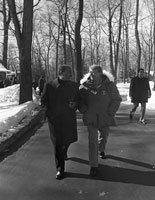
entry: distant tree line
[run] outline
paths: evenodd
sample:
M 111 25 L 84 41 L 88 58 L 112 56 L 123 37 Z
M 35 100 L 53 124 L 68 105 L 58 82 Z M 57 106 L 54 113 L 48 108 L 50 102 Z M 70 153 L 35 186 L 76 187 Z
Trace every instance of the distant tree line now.
M 2 26 L 0 30 L 2 36 L 0 46 L 1 49 L 0 62 L 7 68 L 20 71 L 20 104 L 32 99 L 32 83 L 33 79 L 38 80 L 43 73 L 47 80 L 56 77 L 58 72 L 58 66 L 63 63 L 70 64 L 72 68 L 74 79 L 78 82 L 87 71 L 89 66 L 94 63 L 99 64 L 111 72 L 114 76 L 116 81 L 129 81 L 131 77 L 135 75 L 138 68 L 143 67 L 147 73 L 149 79 L 151 70 L 154 77 L 155 65 L 155 1 L 153 0 L 101 0 L 93 1 L 95 0 L 56 0 L 19 0 L 0 0 L 0 17 Z

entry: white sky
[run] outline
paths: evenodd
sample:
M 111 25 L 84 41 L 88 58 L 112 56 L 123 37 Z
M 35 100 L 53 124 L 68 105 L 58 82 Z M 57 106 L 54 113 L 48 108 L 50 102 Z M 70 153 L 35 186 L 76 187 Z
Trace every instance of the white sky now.
M 8 86 L 10 87 L 0 89 L 0 134 L 1 134 L 8 130 L 11 131 L 13 131 L 15 126 L 26 116 L 32 115 L 32 112 L 34 108 L 38 105 L 38 101 L 34 98 L 34 101 L 32 102 L 28 102 L 24 104 L 20 105 L 18 105 L 19 97 L 19 85 L 14 85 L 12 86 Z M 131 104 L 130 97 L 129 99 L 128 92 L 129 84 L 124 84 L 120 83 L 117 85 L 121 95 L 122 95 L 123 99 L 123 103 L 130 104 Z M 151 100 L 150 98 L 147 105 L 147 109 L 155 109 L 155 91 L 152 91 L 152 95 Z M 154 83 L 150 82 L 151 89 L 153 88 L 153 84 Z M 127 96 L 127 98 L 123 98 L 126 96 Z

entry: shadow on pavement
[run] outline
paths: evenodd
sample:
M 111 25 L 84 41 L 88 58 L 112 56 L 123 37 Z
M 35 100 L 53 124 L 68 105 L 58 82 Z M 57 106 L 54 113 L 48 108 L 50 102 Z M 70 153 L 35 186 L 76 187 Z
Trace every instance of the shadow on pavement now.
M 147 163 L 142 162 L 129 159 L 115 156 L 110 155 L 106 155 L 107 160 L 108 159 L 111 159 L 123 162 L 134 165 L 146 168 L 154 170 L 155 168 L 154 169 L 155 166 Z
M 144 124 L 140 124 L 139 121 L 140 114 L 136 113 L 133 119 L 131 121 L 129 118 L 129 113 L 122 113 L 120 112 L 116 114 L 116 117 L 117 125 L 126 125 L 134 123 L 136 123 L 144 126 L 144 125 Z M 146 118 L 147 124 L 145 124 L 145 126 L 147 125 L 154 124 L 155 124 L 155 120 L 154 115 L 150 114 L 145 116 L 147 117 Z
M 150 186 L 155 186 L 155 171 L 153 170 L 153 165 L 137 161 L 131 160 L 124 158 L 117 157 L 109 155 L 109 156 L 106 157 L 109 159 L 113 159 L 118 160 L 123 162 L 128 163 L 142 167 L 149 168 L 147 169 L 152 169 L 151 171 L 144 171 L 132 169 L 125 168 L 113 166 L 108 166 L 99 164 L 99 171 L 97 176 L 92 178 L 87 174 L 77 173 L 70 172 L 66 172 L 66 178 L 68 177 L 75 178 L 79 178 L 90 179 L 108 181 L 115 182 L 128 183 L 141 185 Z M 89 165 L 89 162 L 86 160 L 81 159 L 81 158 L 72 157 L 68 159 L 74 162 L 78 162 L 84 164 Z

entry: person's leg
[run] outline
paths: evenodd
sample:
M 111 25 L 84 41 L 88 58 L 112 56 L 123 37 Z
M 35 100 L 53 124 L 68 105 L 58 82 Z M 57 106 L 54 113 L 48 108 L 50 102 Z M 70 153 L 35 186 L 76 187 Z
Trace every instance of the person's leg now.
M 130 112 L 129 118 L 132 120 L 133 118 L 133 116 L 139 104 L 140 103 L 135 102 L 134 104 L 133 102 L 133 106 L 131 111 Z
M 105 127 L 99 130 L 98 142 L 99 146 L 99 150 L 101 158 L 105 158 L 105 150 L 108 138 L 109 132 L 109 127 Z
M 88 126 L 88 136 L 89 152 L 89 158 L 90 166 L 93 167 L 98 167 L 98 129 L 93 127 L 94 126 L 89 125 L 91 126 Z
M 144 117 L 145 117 L 146 107 L 146 103 L 144 102 L 145 103 L 141 103 L 141 113 L 140 122 L 143 122 L 141 123 L 145 122 Z
M 63 146 L 63 150 L 64 158 L 66 161 L 68 159 L 68 155 L 67 154 L 70 144 L 67 144 L 69 145 Z
M 54 147 L 54 151 L 55 161 L 57 171 L 56 178 L 56 179 L 60 179 L 64 176 L 63 175 L 65 168 L 65 163 L 63 150 L 63 146 L 62 146 L 60 141 L 62 140 L 59 141 L 59 138 L 56 138 L 55 135 L 55 129 L 53 124 L 48 121 L 49 128 L 50 132 L 50 137 Z
M 65 169 L 64 168 L 65 164 L 63 152 L 63 148 L 61 144 L 56 144 L 55 147 L 55 160 L 57 172 L 58 171 L 64 172 Z

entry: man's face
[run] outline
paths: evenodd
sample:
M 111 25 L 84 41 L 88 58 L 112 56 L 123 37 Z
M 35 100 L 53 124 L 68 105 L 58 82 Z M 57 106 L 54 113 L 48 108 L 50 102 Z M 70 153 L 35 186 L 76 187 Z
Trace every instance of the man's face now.
M 140 70 L 138 73 L 138 77 L 141 78 L 145 77 L 144 76 L 144 70 Z
M 102 74 L 101 72 L 100 72 L 96 69 L 95 69 L 91 71 L 90 70 L 91 76 L 94 80 L 96 80 L 100 79 L 100 78 Z
M 63 80 L 70 80 L 72 77 L 72 72 L 70 68 L 66 68 L 66 69 L 62 74 L 61 76 Z

